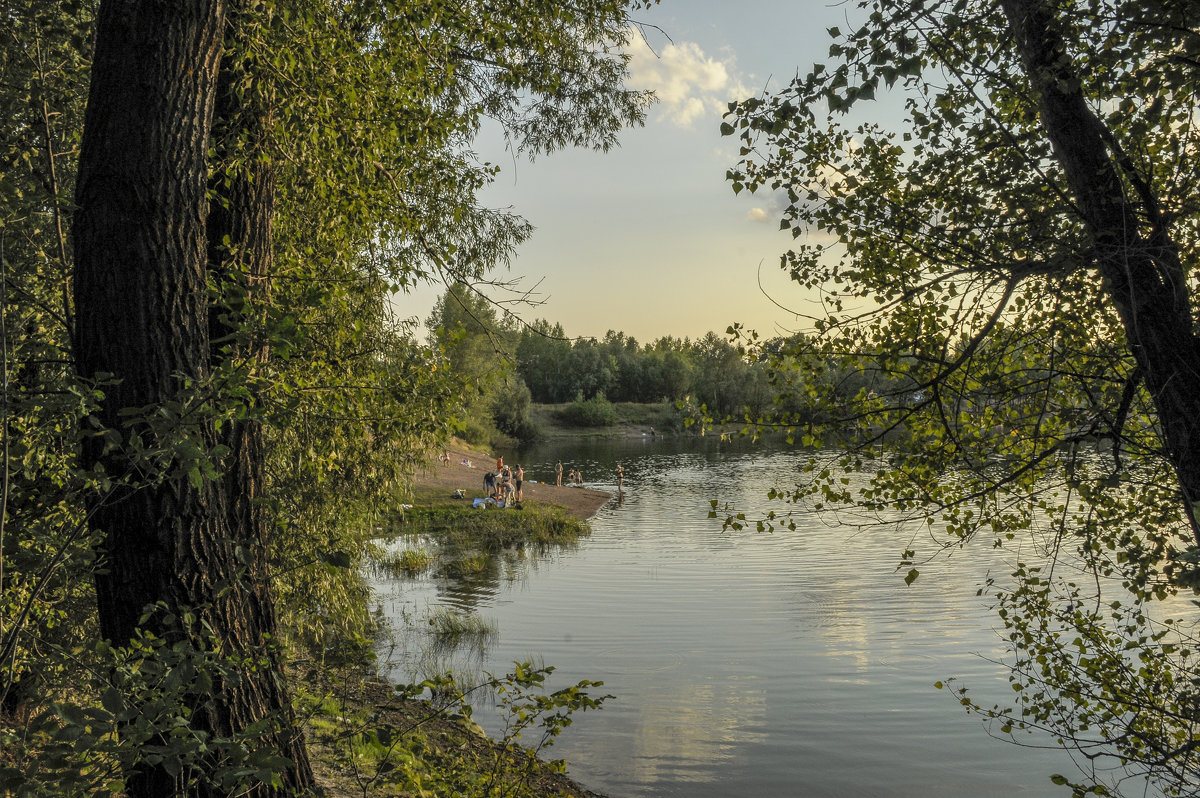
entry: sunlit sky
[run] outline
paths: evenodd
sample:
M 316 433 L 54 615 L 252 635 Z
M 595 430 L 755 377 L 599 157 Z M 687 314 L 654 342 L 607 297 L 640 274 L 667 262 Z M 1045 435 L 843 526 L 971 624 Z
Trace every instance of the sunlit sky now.
M 694 338 L 737 322 L 768 336 L 804 327 L 803 322 L 774 303 L 808 313 L 812 300 L 792 286 L 778 267 L 779 257 L 792 244 L 791 234 L 779 231 L 779 199 L 765 194 L 735 196 L 723 176 L 737 160 L 736 138 L 719 136 L 720 119 L 730 100 L 786 85 L 799 68 L 806 72 L 814 62 L 825 60 L 831 40 L 826 28 L 845 24 L 852 7 L 813 0 L 663 0 L 660 5 L 636 15 L 647 40 L 632 47 L 631 86 L 653 89 L 659 98 L 644 127 L 626 130 L 617 149 L 605 153 L 575 150 L 556 153 L 530 164 L 504 151 L 501 139 L 479 141 L 479 153 L 504 169 L 482 200 L 491 207 L 510 207 L 536 227 L 532 238 L 521 246 L 504 278 L 535 288 L 542 305 L 521 310 L 522 316 L 560 322 L 568 335 L 601 337 L 610 329 L 624 332 L 645 343 L 665 335 Z M 424 319 L 441 288 L 430 287 L 396 302 L 400 314 Z

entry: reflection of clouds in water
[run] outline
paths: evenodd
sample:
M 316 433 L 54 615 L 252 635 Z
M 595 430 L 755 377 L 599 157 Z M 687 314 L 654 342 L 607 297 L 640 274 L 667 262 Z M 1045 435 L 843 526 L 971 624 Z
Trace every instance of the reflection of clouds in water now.
M 917 563 L 923 576 L 907 588 L 897 567 L 901 552 L 920 529 L 834 527 L 843 517 L 801 516 L 799 530 L 722 532 L 718 521 L 706 518 L 709 498 L 735 502 L 748 514 L 782 507 L 764 497 L 771 485 L 796 484 L 809 454 L 745 450 L 693 441 L 552 443 L 542 458 L 523 453 L 528 473 L 537 462 L 579 464 L 598 475 L 614 473 L 617 461 L 625 468 L 627 497 L 623 507 L 611 502 L 593 521 L 593 534 L 573 552 L 501 562 L 491 576 L 496 595 L 475 595 L 476 606 L 499 619 L 500 637 L 484 656 L 483 668 L 501 674 L 516 660 L 539 656 L 555 667 L 555 687 L 587 678 L 606 682 L 594 692 L 617 696 L 600 712 L 582 714 L 549 753 L 566 759 L 581 782 L 614 796 L 841 795 L 1043 795 L 1044 774 L 1062 769 L 1063 762 L 1028 764 L 1030 753 L 998 745 L 931 686 L 937 679 L 960 674 L 976 684 L 1006 676 L 984 660 L 998 648 L 987 608 L 974 594 L 981 576 L 1000 561 L 985 546 L 931 563 Z M 425 604 L 451 604 L 450 592 L 430 576 L 395 588 L 386 615 L 406 606 L 418 618 Z M 441 671 L 475 664 L 470 652 L 456 652 L 457 660 L 424 660 L 420 639 L 396 647 L 394 661 Z M 496 722 L 482 706 L 475 716 L 485 728 Z
M 903 584 L 904 567 L 898 565 L 905 538 L 898 530 L 885 527 L 850 532 L 816 526 L 804 531 L 810 546 L 819 551 L 842 550 L 842 558 L 814 557 L 803 571 L 791 576 L 792 587 L 784 601 L 800 635 L 822 640 L 826 655 L 873 679 L 890 672 L 928 674 L 928 683 L 967 671 L 976 672 L 980 655 L 1000 660 L 1005 649 L 1000 639 L 987 633 L 996 620 L 975 592 L 991 569 L 1002 565 L 1004 555 L 980 540 L 967 551 L 917 564 L 923 575 L 912 585 Z
M 639 698 L 635 712 L 622 710 L 619 695 L 616 703 L 607 705 L 603 711 L 620 715 L 615 724 L 617 733 L 587 734 L 585 720 L 578 744 L 588 747 L 590 760 L 611 769 L 611 778 L 638 785 L 719 782 L 721 771 L 738 762 L 747 747 L 764 742 L 768 735 L 758 730 L 764 728 L 767 711 L 767 699 L 762 686 L 752 677 L 705 684 L 691 684 L 672 680 L 668 672 L 650 694 Z

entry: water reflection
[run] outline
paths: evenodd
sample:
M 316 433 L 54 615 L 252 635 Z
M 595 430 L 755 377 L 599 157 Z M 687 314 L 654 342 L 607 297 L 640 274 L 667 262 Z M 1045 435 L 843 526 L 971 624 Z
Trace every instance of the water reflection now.
M 614 796 L 794 796 L 1058 795 L 1047 776 L 1073 767 L 1063 752 L 1021 749 L 992 740 L 949 694 L 933 689 L 934 682 L 959 675 L 980 698 L 1006 695 L 1006 671 L 989 660 L 1004 656 L 987 608 L 974 592 L 989 570 L 1007 565 L 985 545 L 922 566 L 922 578 L 906 588 L 896 562 L 910 535 L 885 525 L 850 535 L 817 518 L 796 532 L 726 532 L 706 517 L 712 497 L 766 510 L 766 489 L 795 480 L 803 456 L 728 443 L 660 440 L 600 442 L 521 453 L 522 462 L 532 479 L 553 479 L 554 462 L 583 468 L 588 486 L 615 491 L 616 464 L 624 466 L 624 501 L 608 503 L 593 520 L 593 534 L 575 549 L 515 554 L 470 577 L 442 572 L 414 582 L 381 581 L 379 588 L 392 596 L 389 612 L 441 605 L 469 608 L 496 619 L 500 630 L 478 667 L 502 674 L 513 660 L 532 659 L 556 666 L 552 688 L 596 678 L 616 699 L 580 717 L 553 750 L 585 785 Z M 414 652 L 400 648 L 389 655 L 400 679 Z M 491 732 L 486 707 L 475 718 Z
M 646 721 L 637 726 L 629 743 L 610 749 L 609 757 L 626 757 L 627 767 L 622 768 L 622 777 L 629 782 L 641 784 L 693 785 L 711 782 L 738 757 L 743 745 L 765 742 L 767 734 L 752 730 L 765 724 L 767 697 L 751 683 L 726 682 L 722 684 L 679 685 L 647 697 L 641 705 Z

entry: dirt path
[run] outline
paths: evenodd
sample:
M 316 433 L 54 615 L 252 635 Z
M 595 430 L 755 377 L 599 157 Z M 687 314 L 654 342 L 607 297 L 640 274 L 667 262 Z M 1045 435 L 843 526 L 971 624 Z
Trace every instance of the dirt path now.
M 431 488 L 448 498 L 460 488 L 468 499 L 484 496 L 483 478 L 485 473 L 495 469 L 496 462 L 494 457 L 484 453 L 468 451 L 465 447 L 459 446 L 448 449 L 450 460 L 449 465 L 439 462 L 439 453 L 430 456 L 429 465 L 425 472 L 417 474 L 414 481 L 418 488 Z M 523 486 L 524 500 L 561 506 L 570 513 L 582 519 L 590 518 L 613 496 L 608 493 L 587 488 L 559 486 L 526 480 Z M 506 459 L 506 463 L 513 469 L 520 461 Z M 463 465 L 464 461 L 470 462 L 471 466 Z

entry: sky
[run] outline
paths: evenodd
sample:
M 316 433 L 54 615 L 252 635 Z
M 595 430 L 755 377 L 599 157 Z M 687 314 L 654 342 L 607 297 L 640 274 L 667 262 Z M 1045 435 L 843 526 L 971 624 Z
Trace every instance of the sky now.
M 778 198 L 763 193 L 734 195 L 723 175 L 737 160 L 737 138 L 719 136 L 720 119 L 729 101 L 785 86 L 799 68 L 806 73 L 814 62 L 827 60 L 830 26 L 844 26 L 851 7 L 814 0 L 662 0 L 658 6 L 635 14 L 646 37 L 631 48 L 630 86 L 655 90 L 660 102 L 650 109 L 645 127 L 625 130 L 619 147 L 604 154 L 572 149 L 543 157 L 531 164 L 505 152 L 500 138 L 479 140 L 478 152 L 503 170 L 481 198 L 485 206 L 510 208 L 534 225 L 534 235 L 519 248 L 510 266 L 496 275 L 535 289 L 540 305 L 521 310 L 522 317 L 561 323 L 569 337 L 600 337 L 610 330 L 625 332 L 644 344 L 664 336 L 697 338 L 712 330 L 721 334 L 735 321 L 768 337 L 804 328 L 804 322 L 778 305 L 804 312 L 813 310 L 812 298 L 801 293 L 778 267 L 780 255 L 792 245 L 791 234 L 779 231 Z M 424 320 L 443 285 L 419 290 L 395 302 L 401 316 Z

